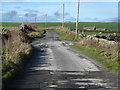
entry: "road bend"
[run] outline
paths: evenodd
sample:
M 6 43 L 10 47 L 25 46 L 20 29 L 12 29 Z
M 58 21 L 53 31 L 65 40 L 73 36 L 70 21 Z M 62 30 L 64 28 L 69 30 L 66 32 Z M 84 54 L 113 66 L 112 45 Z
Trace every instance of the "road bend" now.
M 71 45 L 75 43 L 76 42 L 64 41 L 60 40 L 58 34 L 51 30 L 46 30 L 46 32 L 45 37 L 41 39 L 41 38 L 36 39 L 32 42 L 32 46 L 33 46 L 35 51 L 33 56 L 29 63 L 22 72 L 17 75 L 14 79 L 7 87 L 9 89 L 13 89 L 20 90 L 24 88 L 26 89 L 49 90 L 119 90 L 118 87 L 118 77 L 110 72 L 108 71 L 107 71 L 98 64 L 93 60 L 82 54 L 70 48 L 69 45 Z

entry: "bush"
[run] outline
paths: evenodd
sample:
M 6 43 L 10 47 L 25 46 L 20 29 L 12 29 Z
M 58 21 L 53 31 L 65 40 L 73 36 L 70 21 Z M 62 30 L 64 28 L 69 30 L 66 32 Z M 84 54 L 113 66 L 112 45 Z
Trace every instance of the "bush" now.
M 29 37 L 34 38 L 38 38 L 42 37 L 42 36 L 41 32 L 32 32 L 28 34 Z
M 19 72 L 25 65 L 27 62 L 32 56 L 32 48 L 30 44 L 28 43 L 30 42 L 32 38 L 38 38 L 43 37 L 44 31 L 42 30 L 37 29 L 37 31 L 34 30 L 34 29 L 38 27 L 32 26 L 33 25 L 29 24 L 29 28 L 30 26 L 33 30 L 33 31 L 28 30 L 28 32 L 23 32 L 20 30 L 8 30 L 8 33 L 5 34 L 10 36 L 6 39 L 4 39 L 6 38 L 2 36 L 2 43 L 3 41 L 2 46 L 3 46 L 2 49 L 2 73 L 3 87 Z
M 5 40 L 3 36 L 2 41 L 5 42 L 1 44 L 3 44 L 2 47 L 3 45 L 2 50 L 3 48 L 2 53 L 2 71 L 3 87 L 4 87 L 11 78 L 15 76 L 15 75 L 19 70 L 23 68 L 25 61 L 26 56 L 29 56 L 30 58 L 31 49 L 32 51 L 31 45 L 26 42 L 23 42 L 23 39 L 26 39 L 24 33 L 21 32 L 17 30 L 9 30 L 9 33 L 7 33 L 11 36 L 7 39 L 6 38 Z

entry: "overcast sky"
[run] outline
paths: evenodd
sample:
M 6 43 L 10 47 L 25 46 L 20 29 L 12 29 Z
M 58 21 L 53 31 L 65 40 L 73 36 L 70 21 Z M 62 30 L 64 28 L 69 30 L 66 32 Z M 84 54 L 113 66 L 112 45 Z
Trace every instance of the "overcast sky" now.
M 65 5 L 65 22 L 74 22 L 76 17 L 77 9 L 77 4 L 76 2 L 2 2 L 2 11 L 0 11 L 0 15 L 2 15 L 2 21 L 5 22 L 26 22 L 26 19 L 29 22 L 35 22 L 35 17 L 38 23 L 39 22 L 45 22 L 46 20 L 46 13 L 47 15 L 47 21 L 50 22 L 61 22 L 62 20 L 62 4 L 64 3 Z M 118 18 L 118 2 L 80 2 L 80 14 L 79 21 L 82 22 L 117 22 Z M 16 0 L 11 0 L 14 1 Z

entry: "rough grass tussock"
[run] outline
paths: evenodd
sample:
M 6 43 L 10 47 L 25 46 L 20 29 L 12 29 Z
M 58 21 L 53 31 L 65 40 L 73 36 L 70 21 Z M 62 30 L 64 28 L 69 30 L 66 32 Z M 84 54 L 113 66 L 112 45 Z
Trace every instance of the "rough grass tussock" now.
M 34 38 L 41 37 L 43 36 L 44 31 L 42 30 L 36 29 L 38 28 L 30 24 L 28 24 L 28 28 L 23 31 L 21 30 L 7 30 L 9 29 L 3 30 L 2 39 L 2 43 L 3 41 L 2 46 L 3 46 L 2 51 L 2 73 L 3 87 L 20 71 L 25 65 L 30 58 L 31 58 L 32 54 L 32 48 L 29 42 L 30 40 Z M 33 31 L 29 30 L 29 28 L 34 30 L 31 30 Z

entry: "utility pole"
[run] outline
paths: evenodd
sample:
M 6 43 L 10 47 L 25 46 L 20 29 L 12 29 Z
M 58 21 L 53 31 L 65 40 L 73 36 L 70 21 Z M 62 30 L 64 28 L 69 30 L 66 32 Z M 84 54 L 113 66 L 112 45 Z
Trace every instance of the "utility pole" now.
M 28 23 L 28 16 L 26 16 L 26 23 Z
M 46 18 L 45 23 L 45 28 L 47 25 L 47 15 L 46 13 L 45 18 Z
M 63 3 L 63 8 L 62 19 L 62 29 L 64 26 L 64 5 Z
M 79 6 L 80 0 L 78 0 L 77 6 L 77 10 L 76 21 L 76 29 L 75 34 L 75 38 L 78 38 L 78 28 L 79 16 Z
M 35 18 L 35 24 L 36 22 L 36 16 Z
M 26 19 L 26 24 L 27 22 L 27 17 Z

